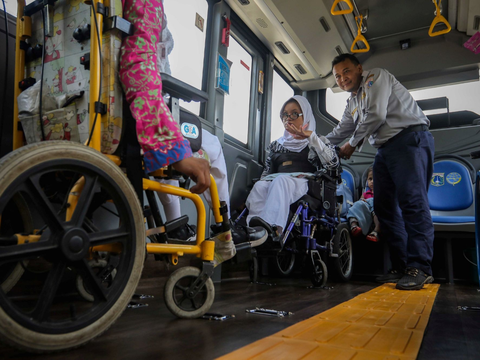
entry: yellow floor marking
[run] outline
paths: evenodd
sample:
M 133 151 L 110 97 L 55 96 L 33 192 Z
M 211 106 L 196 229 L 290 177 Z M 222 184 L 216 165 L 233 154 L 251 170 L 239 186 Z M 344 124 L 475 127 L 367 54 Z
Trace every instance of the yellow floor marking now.
M 308 360 L 320 359 L 325 360 L 411 360 L 416 359 L 436 296 L 439 288 L 439 284 L 428 284 L 420 291 L 402 291 L 395 289 L 395 284 L 386 284 L 369 291 L 311 318 L 296 324 L 273 335 L 246 346 L 218 359 L 225 360 L 263 359 L 268 360 L 293 360 L 297 359 Z

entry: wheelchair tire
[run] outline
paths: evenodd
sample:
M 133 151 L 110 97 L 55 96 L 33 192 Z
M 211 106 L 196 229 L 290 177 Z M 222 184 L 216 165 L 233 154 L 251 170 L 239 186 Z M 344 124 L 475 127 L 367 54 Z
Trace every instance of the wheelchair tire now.
M 137 286 L 143 268 L 145 245 L 145 232 L 142 211 L 134 189 L 120 168 L 102 154 L 83 145 L 62 141 L 49 141 L 20 148 L 0 160 L 0 217 L 6 209 L 6 205 L 19 194 L 24 197 L 35 220 L 35 227 L 41 231 L 40 240 L 26 244 L 3 246 L 0 256 L 0 265 L 29 260 L 29 267 L 40 264 L 42 272 L 30 272 L 21 277 L 10 293 L 0 290 L 0 340 L 19 349 L 39 353 L 60 351 L 78 347 L 97 337 L 109 328 L 126 308 Z M 89 253 L 92 247 L 99 245 L 114 245 L 110 248 L 118 255 L 117 274 L 111 284 L 106 285 L 98 280 L 88 264 Z M 81 296 L 70 294 L 77 277 L 71 273 L 82 276 L 85 283 L 93 292 L 94 302 L 85 301 Z M 107 224 L 102 221 L 94 223 L 94 217 L 101 212 L 106 199 L 117 220 Z M 74 183 L 82 178 L 86 181 L 82 191 L 78 191 L 78 205 L 74 208 L 66 201 Z M 65 222 L 65 212 L 68 207 L 74 210 L 70 220 Z M 13 234 L 1 234 L 6 237 Z
M 3 218 L 3 222 L 13 229 L 6 230 L 6 233 L 10 232 L 19 233 L 30 233 L 34 228 L 32 217 L 25 199 L 19 194 L 12 198 L 11 205 L 7 205 L 8 210 Z M 11 263 L 1 266 L 0 267 L 0 288 L 6 293 L 8 293 L 18 281 L 23 274 L 28 264 L 28 260 L 23 262 Z M 2 236 L 2 229 L 0 225 L 0 236 Z
M 197 318 L 202 316 L 209 310 L 213 303 L 215 295 L 215 289 L 211 277 L 207 280 L 203 288 L 199 291 L 195 297 L 191 298 L 188 297 L 187 291 L 190 285 L 197 279 L 201 272 L 199 268 L 188 266 L 177 269 L 175 272 L 174 271 L 167 281 L 164 290 L 165 303 L 168 309 L 175 315 L 180 318 L 189 319 Z
M 290 275 L 293 271 L 295 266 L 296 258 L 294 251 L 287 251 L 289 250 L 282 249 L 275 257 L 273 260 L 274 268 L 275 272 L 282 277 L 286 277 Z M 295 241 L 291 241 L 291 248 L 294 250 L 296 249 L 296 245 Z
M 312 275 L 311 276 L 311 281 L 314 287 L 320 287 L 325 286 L 328 278 L 328 272 L 326 264 L 319 258 L 315 259 L 314 259 Z
M 337 281 L 346 282 L 350 280 L 352 276 L 353 272 L 353 257 L 352 244 L 349 227 L 346 223 L 342 223 L 338 225 L 333 242 L 333 253 L 338 255 L 338 257 L 330 257 L 333 270 L 333 276 Z

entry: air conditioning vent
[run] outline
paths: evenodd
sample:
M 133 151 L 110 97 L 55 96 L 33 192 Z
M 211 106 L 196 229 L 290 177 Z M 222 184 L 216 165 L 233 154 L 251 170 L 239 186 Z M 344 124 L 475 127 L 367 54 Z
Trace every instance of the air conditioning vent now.
M 321 24 L 325 31 L 325 32 L 329 32 L 330 31 L 330 27 L 327 22 L 325 18 L 323 17 L 322 16 L 319 20 Z
M 283 54 L 289 54 L 290 52 L 288 48 L 287 48 L 283 42 L 279 41 L 277 42 L 275 42 L 275 44 Z
M 257 18 L 256 20 L 257 24 L 263 28 L 267 28 L 268 26 L 268 25 L 265 20 L 261 18 Z
M 340 46 L 336 46 L 335 49 L 336 53 L 339 55 L 343 54 L 343 52 Z
M 250 1 L 248 0 L 238 0 L 239 3 L 244 6 L 247 5 L 251 4 L 250 3 Z
M 297 71 L 301 74 L 303 75 L 307 73 L 307 72 L 303 67 L 303 66 L 299 64 L 295 64 L 294 66 Z

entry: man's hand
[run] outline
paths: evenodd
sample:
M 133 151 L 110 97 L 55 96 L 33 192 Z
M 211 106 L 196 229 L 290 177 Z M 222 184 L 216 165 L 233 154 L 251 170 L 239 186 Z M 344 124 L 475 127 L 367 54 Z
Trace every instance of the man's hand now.
M 306 139 L 310 137 L 312 131 L 308 130 L 304 130 L 308 127 L 308 123 L 299 128 L 292 123 L 288 123 L 285 123 L 285 128 L 288 132 L 292 134 L 295 139 L 300 140 Z
M 210 187 L 210 168 L 209 164 L 207 160 L 191 157 L 189 157 L 177 162 L 172 165 L 174 169 L 192 178 L 196 183 L 196 185 L 189 189 L 192 193 L 201 194 Z
M 356 148 L 357 147 L 352 147 L 349 142 L 346 142 L 340 149 L 339 156 L 344 159 L 349 159 L 354 152 Z

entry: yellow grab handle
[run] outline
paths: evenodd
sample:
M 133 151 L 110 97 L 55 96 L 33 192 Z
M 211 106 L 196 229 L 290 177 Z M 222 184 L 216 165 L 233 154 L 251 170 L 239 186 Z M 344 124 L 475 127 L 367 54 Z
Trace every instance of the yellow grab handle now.
M 436 15 L 434 19 L 433 20 L 428 33 L 430 37 L 432 37 L 440 35 L 445 34 L 451 31 L 451 27 L 449 23 L 444 16 L 441 15 L 440 10 L 440 6 L 441 0 L 439 0 L 438 5 L 437 4 L 436 0 L 431 0 L 434 2 L 436 9 Z M 433 32 L 434 27 L 439 23 L 444 23 L 447 27 L 447 29 L 442 30 L 435 32 Z
M 334 15 L 341 15 L 348 14 L 353 12 L 353 8 L 352 4 L 350 0 L 335 0 L 332 6 L 331 10 L 331 14 Z M 335 11 L 335 7 L 342 1 L 345 2 L 349 7 L 349 9 Z
M 358 16 L 360 17 L 355 17 L 355 20 L 358 28 L 357 35 L 352 44 L 350 49 L 352 53 L 362 53 L 367 52 L 370 50 L 370 46 L 366 39 L 362 34 L 361 31 L 363 19 L 362 15 Z M 358 42 L 363 42 L 367 48 L 363 49 L 355 49 L 355 44 Z M 357 20 L 360 19 L 360 21 Z

